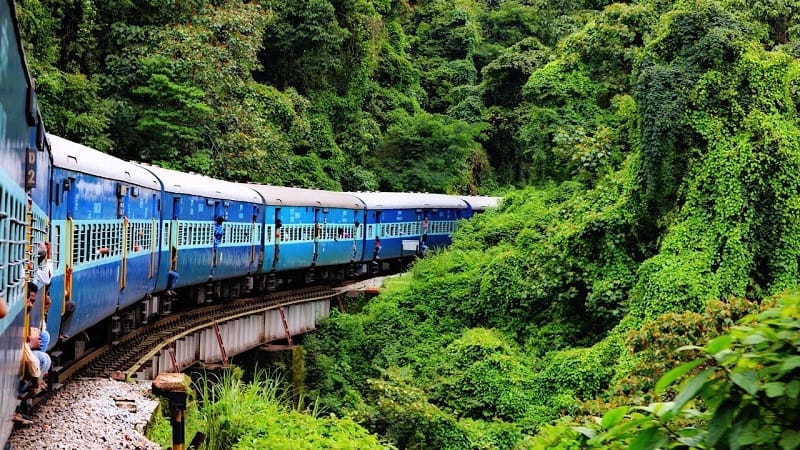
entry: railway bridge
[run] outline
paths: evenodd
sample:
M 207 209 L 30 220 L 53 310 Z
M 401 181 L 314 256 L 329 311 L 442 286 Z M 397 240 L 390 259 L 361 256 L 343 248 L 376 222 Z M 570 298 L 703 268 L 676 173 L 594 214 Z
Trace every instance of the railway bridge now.
M 58 382 L 62 383 L 72 376 L 111 377 L 117 379 L 153 380 L 161 373 L 180 372 L 199 362 L 210 364 L 220 363 L 227 364 L 230 357 L 276 341 L 287 341 L 291 346 L 293 337 L 315 330 L 320 321 L 328 317 L 332 307 L 343 309 L 342 297 L 377 293 L 380 279 L 340 288 L 310 288 L 271 294 L 265 297 L 241 299 L 233 302 L 173 314 L 126 335 L 114 343 L 95 350 L 59 374 Z

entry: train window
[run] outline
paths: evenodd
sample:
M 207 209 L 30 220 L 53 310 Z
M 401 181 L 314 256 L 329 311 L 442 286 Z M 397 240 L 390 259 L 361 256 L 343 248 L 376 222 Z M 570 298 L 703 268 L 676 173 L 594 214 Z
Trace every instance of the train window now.
M 231 237 L 231 242 L 237 244 L 249 243 L 249 224 L 237 223 L 233 225 Z
M 190 232 L 189 230 L 190 224 L 183 222 L 178 222 L 178 246 L 181 247 L 185 246 L 190 245 L 189 236 Z
M 53 263 L 53 269 L 57 271 L 60 267 L 61 231 L 61 225 L 54 225 L 53 230 L 53 235 L 51 245 L 51 256 Z
M 230 223 L 225 226 L 225 234 L 222 239 L 222 243 L 223 242 L 233 243 L 238 242 L 239 236 L 239 228 L 240 228 L 238 224 L 230 224 Z
M 22 297 L 22 291 L 24 278 L 25 256 L 25 221 L 27 208 L 24 199 L 24 193 L 20 190 L 17 196 L 8 190 L 4 190 L 0 185 L 0 212 L 4 213 L 0 223 L 0 270 L 0 289 L 7 294 L 6 301 L 10 302 Z
M 167 250 L 169 248 L 169 244 L 171 240 L 170 235 L 170 223 L 168 222 L 164 222 L 163 225 L 161 245 L 161 249 L 163 250 Z
M 90 244 L 87 238 L 88 231 L 86 229 L 86 225 L 82 224 L 75 224 L 73 234 L 74 232 L 73 257 L 72 255 L 73 264 L 79 264 L 85 262 L 86 260 L 87 249 Z
M 198 224 L 191 222 L 183 222 L 179 224 L 179 231 L 182 227 L 183 233 L 181 236 L 182 241 L 181 245 L 186 246 L 193 246 L 198 244 L 199 235 Z
M 150 223 L 142 221 L 138 221 L 134 222 L 129 222 L 128 227 L 128 233 L 127 252 L 135 252 L 147 250 L 151 241 L 151 236 Z

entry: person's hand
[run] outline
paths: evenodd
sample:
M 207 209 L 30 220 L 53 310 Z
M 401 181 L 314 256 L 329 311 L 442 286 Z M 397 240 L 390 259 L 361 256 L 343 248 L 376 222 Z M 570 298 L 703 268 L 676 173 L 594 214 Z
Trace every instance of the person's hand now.
M 29 336 L 28 341 L 29 341 L 29 345 L 32 350 L 39 350 L 41 347 L 41 337 L 39 336 Z
M 48 311 L 52 303 L 52 301 L 50 296 L 49 294 L 45 296 L 44 303 L 45 311 Z

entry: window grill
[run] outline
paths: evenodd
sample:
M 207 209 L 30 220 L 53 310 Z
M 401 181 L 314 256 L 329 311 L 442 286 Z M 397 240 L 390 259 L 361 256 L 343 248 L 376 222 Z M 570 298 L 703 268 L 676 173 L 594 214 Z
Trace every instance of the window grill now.
M 62 230 L 62 225 L 53 225 L 53 240 L 51 243 L 51 256 L 53 263 L 53 269 L 57 271 L 60 267 L 60 263 Z
M 27 210 L 27 200 L 24 192 L 12 185 L 4 186 L 0 183 L 0 287 L 8 303 L 12 304 L 22 298 L 24 294 L 23 288 L 25 279 L 25 267 L 26 229 L 25 225 Z
M 75 223 L 74 228 L 75 242 L 73 250 L 73 262 L 76 267 L 81 265 L 99 260 L 104 258 L 120 256 L 122 252 L 121 243 L 122 245 L 123 224 L 120 220 L 116 222 L 94 223 Z
M 170 222 L 164 222 L 163 225 L 161 244 L 161 250 L 169 250 L 170 240 L 171 240 L 170 233 Z
M 129 221 L 128 228 L 128 245 L 127 252 L 142 252 L 149 251 L 152 240 L 152 232 L 153 234 L 152 223 L 149 221 L 135 221 Z

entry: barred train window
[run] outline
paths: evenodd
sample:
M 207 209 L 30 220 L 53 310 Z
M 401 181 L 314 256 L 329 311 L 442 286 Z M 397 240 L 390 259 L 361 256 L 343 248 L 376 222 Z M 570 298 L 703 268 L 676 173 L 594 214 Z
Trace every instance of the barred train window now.
M 6 300 L 9 302 L 17 298 L 21 298 L 24 278 L 26 241 L 25 240 L 25 224 L 27 208 L 24 195 L 21 191 L 17 197 L 7 190 L 3 190 L 0 185 L 0 210 L 7 215 L 0 222 L 0 269 L 0 289 L 4 290 L 8 288 Z
M 162 237 L 161 242 L 161 249 L 166 251 L 169 247 L 170 241 L 171 240 L 170 233 L 170 222 L 164 222 L 163 225 Z
M 61 225 L 55 225 L 53 228 L 53 240 L 51 244 L 51 256 L 53 263 L 53 269 L 57 271 L 60 267 L 61 238 Z
M 189 245 L 188 234 L 189 236 L 189 223 L 179 222 L 178 225 L 178 246 L 184 246 Z
M 152 226 L 150 222 L 129 222 L 128 229 L 128 251 L 133 252 L 149 250 L 152 240 Z

